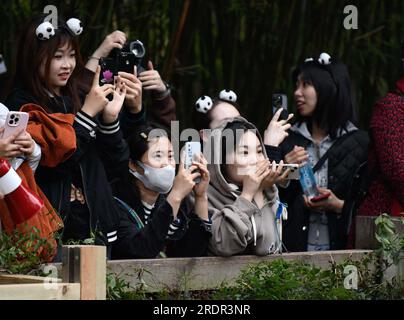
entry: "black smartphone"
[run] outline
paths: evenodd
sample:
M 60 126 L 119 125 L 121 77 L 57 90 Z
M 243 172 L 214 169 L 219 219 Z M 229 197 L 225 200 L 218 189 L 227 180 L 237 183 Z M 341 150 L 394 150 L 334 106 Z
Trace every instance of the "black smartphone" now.
M 281 108 L 284 110 L 281 113 L 279 120 L 287 120 L 288 116 L 289 116 L 288 109 L 288 105 L 287 96 L 284 94 L 273 94 L 272 97 L 272 107 L 273 117 L 277 111 Z
M 101 58 L 99 62 L 99 64 L 101 67 L 100 77 L 99 81 L 99 85 L 102 86 L 106 84 L 110 84 L 114 85 L 115 76 L 117 76 L 117 66 L 115 60 L 111 58 Z M 107 97 L 110 102 L 113 98 L 113 94 L 109 94 Z
M 133 74 L 134 70 L 134 66 L 137 65 L 137 59 L 133 53 L 129 52 L 121 52 L 118 56 L 118 71 L 124 72 L 128 73 Z

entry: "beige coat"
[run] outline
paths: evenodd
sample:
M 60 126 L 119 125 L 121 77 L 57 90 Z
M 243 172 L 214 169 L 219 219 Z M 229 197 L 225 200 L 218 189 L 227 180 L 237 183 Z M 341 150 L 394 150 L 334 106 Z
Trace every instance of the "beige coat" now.
M 213 222 L 212 229 L 213 234 L 209 246 L 209 250 L 211 254 L 222 256 L 229 256 L 247 253 L 255 254 L 261 256 L 276 252 L 279 249 L 280 241 L 275 221 L 275 215 L 279 206 L 278 191 L 275 185 L 272 189 L 265 190 L 265 195 L 267 200 L 263 208 L 259 209 L 254 202 L 249 201 L 240 196 L 241 192 L 238 187 L 227 182 L 221 172 L 220 164 L 208 164 L 211 177 L 211 183 L 208 190 L 209 212 Z M 217 142 L 221 139 L 212 139 L 210 149 L 214 155 L 221 152 L 220 147 Z M 225 122 L 214 134 L 220 137 L 222 131 L 228 122 Z M 236 118 L 237 121 L 242 121 L 248 124 L 252 129 L 256 129 L 255 126 L 248 122 L 243 118 Z M 266 156 L 265 149 L 261 138 L 258 133 L 259 138 L 262 144 Z

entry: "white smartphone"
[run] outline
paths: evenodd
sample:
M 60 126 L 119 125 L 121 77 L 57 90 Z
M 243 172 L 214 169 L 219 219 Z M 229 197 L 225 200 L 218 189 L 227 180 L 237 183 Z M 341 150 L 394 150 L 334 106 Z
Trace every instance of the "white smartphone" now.
M 7 138 L 17 131 L 21 129 L 26 130 L 29 118 L 29 117 L 28 113 L 24 112 L 19 112 L 9 111 L 7 115 L 5 124 L 4 131 L 1 138 L 5 139 L 6 138 Z
M 198 157 L 201 153 L 201 143 L 199 142 L 186 142 L 185 145 L 185 158 L 184 163 L 185 169 L 189 169 L 192 165 L 193 162 L 197 161 L 197 155 Z M 199 178 L 194 179 L 195 183 L 198 183 L 202 180 Z
M 286 170 L 290 169 L 290 172 L 286 178 L 288 180 L 300 180 L 300 176 L 299 165 L 297 164 L 283 164 L 282 173 L 283 174 Z M 278 167 L 279 165 L 280 164 L 275 165 Z

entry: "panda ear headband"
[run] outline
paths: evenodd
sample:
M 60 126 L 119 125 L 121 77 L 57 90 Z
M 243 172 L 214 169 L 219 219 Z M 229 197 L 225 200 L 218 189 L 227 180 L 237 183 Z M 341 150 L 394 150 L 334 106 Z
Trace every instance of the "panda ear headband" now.
M 54 36 L 55 34 L 55 28 L 50 22 L 46 21 L 42 23 L 36 28 L 36 35 L 39 40 L 48 40 Z M 82 23 L 79 19 L 74 18 L 70 18 L 66 23 L 68 29 L 72 34 L 73 35 L 77 36 L 81 34 L 83 32 L 83 28 Z
M 337 88 L 338 90 L 338 83 L 335 78 L 333 70 L 330 67 L 335 61 L 334 62 L 332 58 L 328 53 L 322 52 L 316 62 L 314 58 L 311 58 L 313 57 L 305 59 L 304 63 L 316 63 L 321 66 L 329 73 L 333 81 Z
M 204 95 L 197 100 L 195 104 L 197 112 L 205 113 L 205 114 L 209 112 L 213 106 L 213 99 L 208 96 Z M 231 90 L 223 89 L 219 94 L 219 99 L 223 101 L 228 102 L 235 103 L 237 100 L 237 96 L 235 92 Z

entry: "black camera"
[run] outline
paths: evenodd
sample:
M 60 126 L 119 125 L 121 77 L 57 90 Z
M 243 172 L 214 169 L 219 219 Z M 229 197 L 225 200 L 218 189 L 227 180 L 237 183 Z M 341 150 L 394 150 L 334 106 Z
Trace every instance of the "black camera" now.
M 119 71 L 130 73 L 133 73 L 135 65 L 137 68 L 137 73 L 139 74 L 145 70 L 141 65 L 146 52 L 145 48 L 143 44 L 140 40 L 136 40 L 125 44 L 122 49 L 113 49 L 110 54 L 110 58 L 114 59 L 116 63 L 117 69 Z

